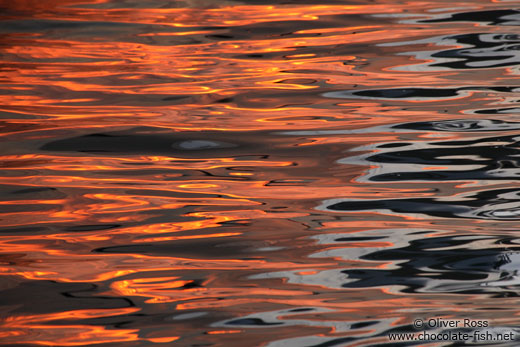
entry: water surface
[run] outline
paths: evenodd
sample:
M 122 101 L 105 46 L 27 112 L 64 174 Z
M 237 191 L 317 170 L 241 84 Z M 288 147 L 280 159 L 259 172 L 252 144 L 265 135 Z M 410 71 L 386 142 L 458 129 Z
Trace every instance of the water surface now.
M 497 0 L 404 2 L 391 0 L 268 1 L 50 0 L 41 2 L 15 1 L 1 3 L 1 88 L 0 266 L 1 344 L 8 346 L 224 346 L 228 347 L 425 346 L 425 342 L 389 341 L 388 333 L 414 331 L 412 323 L 419 318 L 488 320 L 491 332 L 514 331 L 520 339 L 520 240 L 517 233 L 520 216 L 520 35 L 518 2 Z M 455 342 L 431 341 L 428 346 L 459 345 Z M 518 345 L 515 341 L 491 345 Z

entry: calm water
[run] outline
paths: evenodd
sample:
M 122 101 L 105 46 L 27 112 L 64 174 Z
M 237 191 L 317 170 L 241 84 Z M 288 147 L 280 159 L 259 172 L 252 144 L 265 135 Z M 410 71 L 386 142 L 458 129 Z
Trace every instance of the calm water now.
M 413 327 L 414 320 L 485 321 L 490 334 L 512 332 L 520 338 L 520 12 L 518 1 L 494 0 L 451 1 L 333 0 L 244 1 L 178 0 L 41 0 L 0 1 L 1 88 L 0 268 L 1 340 L 2 346 L 220 346 L 224 347 L 427 346 L 462 345 L 458 342 L 389 341 L 390 332 L 455 332 L 450 326 Z M 500 341 L 487 344 L 517 346 L 519 341 Z M 461 327 L 470 333 L 480 329 Z

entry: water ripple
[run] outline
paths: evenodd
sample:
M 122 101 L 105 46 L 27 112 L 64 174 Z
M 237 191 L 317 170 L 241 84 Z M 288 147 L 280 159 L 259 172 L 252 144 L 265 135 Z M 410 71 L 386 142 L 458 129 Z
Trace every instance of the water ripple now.
M 159 0 L 51 0 L 43 2 L 13 1 L 1 4 L 0 129 L 2 173 L 0 179 L 0 288 L 3 314 L 0 343 L 6 345 L 216 346 L 346 346 L 447 345 L 437 341 L 389 341 L 389 333 L 413 332 L 415 318 L 478 319 L 490 321 L 489 333 L 518 332 L 519 240 L 520 198 L 518 150 L 519 11 L 509 1 L 427 2 L 312 0 L 265 1 Z M 428 330 L 438 333 L 451 331 L 442 327 Z

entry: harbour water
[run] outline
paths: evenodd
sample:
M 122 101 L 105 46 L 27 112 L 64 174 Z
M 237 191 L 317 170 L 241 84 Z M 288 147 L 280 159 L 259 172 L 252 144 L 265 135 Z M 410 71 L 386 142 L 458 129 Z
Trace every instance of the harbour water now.
M 494 0 L 450 1 L 342 0 L 222 0 L 18 0 L 0 2 L 1 65 L 0 110 L 0 199 L 0 344 L 4 346 L 136 346 L 309 347 L 342 346 L 457 346 L 467 344 L 517 346 L 520 335 L 520 9 L 518 1 Z

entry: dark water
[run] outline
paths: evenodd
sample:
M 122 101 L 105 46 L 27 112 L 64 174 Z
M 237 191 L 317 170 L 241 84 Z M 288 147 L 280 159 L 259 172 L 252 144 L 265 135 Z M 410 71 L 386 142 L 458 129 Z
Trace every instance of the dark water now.
M 520 13 L 519 2 L 502 0 L 405 2 L 388 0 L 270 1 L 49 0 L 38 2 L 19 0 L 0 2 L 1 88 L 0 268 L 1 344 L 7 346 L 231 346 L 303 347 L 354 346 L 459 346 L 462 341 L 391 341 L 389 334 L 399 332 L 486 332 L 494 336 L 511 333 L 515 341 L 496 338 L 485 345 L 517 346 L 520 335 Z M 431 325 L 414 330 L 414 321 L 436 319 L 455 322 L 486 322 L 486 327 Z

